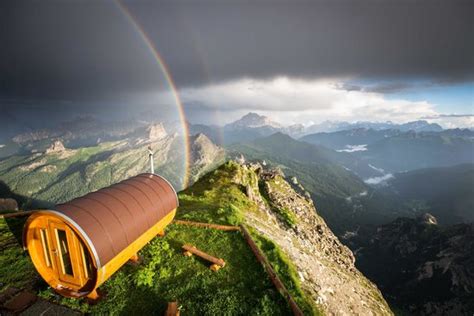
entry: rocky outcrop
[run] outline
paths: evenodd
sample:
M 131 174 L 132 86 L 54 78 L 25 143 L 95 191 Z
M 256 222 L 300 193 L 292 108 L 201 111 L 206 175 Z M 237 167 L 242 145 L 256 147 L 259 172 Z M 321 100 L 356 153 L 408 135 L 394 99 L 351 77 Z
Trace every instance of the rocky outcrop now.
M 165 129 L 162 123 L 157 123 L 159 124 L 154 124 L 150 125 L 147 129 L 148 135 L 148 140 L 151 141 L 155 141 L 160 140 L 168 136 L 168 134 Z
M 18 144 L 25 144 L 30 143 L 35 141 L 39 141 L 53 137 L 57 136 L 59 134 L 48 130 L 38 130 L 38 131 L 23 133 L 16 136 L 12 138 L 12 141 Z
M 50 145 L 51 146 L 47 148 L 45 152 L 47 154 L 56 153 L 60 153 L 65 151 L 66 149 L 63 144 L 60 140 L 56 140 Z
M 18 204 L 16 200 L 11 198 L 0 198 L 0 211 L 17 211 L 18 209 Z
M 425 213 L 418 217 L 418 222 L 422 224 L 433 225 L 438 225 L 438 221 L 437 220 L 434 216 L 428 213 Z
M 61 140 L 57 139 L 45 150 L 45 155 L 56 155 L 58 158 L 65 159 L 75 154 L 75 150 L 69 149 L 66 148 Z
M 272 120 L 265 116 L 260 115 L 256 113 L 250 112 L 238 120 L 225 126 L 226 129 L 234 130 L 238 130 L 248 128 L 259 128 L 266 127 L 278 129 L 283 128 L 280 124 L 272 121 Z
M 377 287 L 367 279 L 354 266 L 354 256 L 350 250 L 340 242 L 328 227 L 323 219 L 318 215 L 312 200 L 303 194 L 297 193 L 286 180 L 281 170 L 268 170 L 258 163 L 248 163 L 241 166 L 240 170 L 232 180 L 245 188 L 246 195 L 259 206 L 259 211 L 246 213 L 246 223 L 260 233 L 273 241 L 288 255 L 298 269 L 298 273 L 304 290 L 323 311 L 330 315 L 390 315 L 391 311 Z
M 206 165 L 212 163 L 215 159 L 216 156 L 224 156 L 224 150 L 220 147 L 216 145 L 204 134 L 200 133 L 190 138 L 192 156 L 192 160 L 195 165 Z

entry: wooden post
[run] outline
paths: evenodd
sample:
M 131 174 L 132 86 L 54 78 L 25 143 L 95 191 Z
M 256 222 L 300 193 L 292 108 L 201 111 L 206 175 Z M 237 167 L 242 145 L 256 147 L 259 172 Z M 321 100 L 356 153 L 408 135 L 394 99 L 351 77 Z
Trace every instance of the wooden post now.
M 100 297 L 100 296 L 97 291 L 98 290 L 94 290 L 87 295 L 87 296 L 89 303 L 95 304 L 96 303 L 97 303 Z
M 166 312 L 165 311 L 165 316 L 179 316 L 180 314 L 180 310 L 179 312 L 177 301 L 173 301 L 175 302 L 168 302 L 168 304 Z
M 189 255 L 187 253 L 195 254 L 196 255 L 214 264 L 209 267 L 214 271 L 216 271 L 225 266 L 226 263 L 223 259 L 214 257 L 202 251 L 191 245 L 187 244 L 182 246 L 182 249 L 185 250 L 185 255 Z
M 138 254 L 139 253 L 135 253 L 135 254 L 131 256 L 129 260 L 134 263 L 137 264 L 139 262 L 140 258 Z

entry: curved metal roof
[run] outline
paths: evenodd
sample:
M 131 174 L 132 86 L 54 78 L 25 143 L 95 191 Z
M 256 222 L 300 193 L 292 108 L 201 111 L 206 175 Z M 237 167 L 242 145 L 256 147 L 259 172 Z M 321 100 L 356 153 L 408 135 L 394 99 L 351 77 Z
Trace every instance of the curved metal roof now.
M 90 245 L 99 268 L 108 262 L 149 229 L 178 206 L 178 199 L 175 190 L 167 180 L 155 174 L 146 173 L 136 176 L 113 185 L 88 194 L 57 206 L 53 212 L 65 219 L 79 231 Z

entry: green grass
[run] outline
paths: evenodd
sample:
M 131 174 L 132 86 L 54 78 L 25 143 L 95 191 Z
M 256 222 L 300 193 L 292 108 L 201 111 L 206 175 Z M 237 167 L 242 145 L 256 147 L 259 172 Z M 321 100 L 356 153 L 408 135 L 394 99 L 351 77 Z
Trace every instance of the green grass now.
M 1 291 L 10 286 L 21 288 L 27 287 L 28 288 L 32 287 L 41 282 L 28 255 L 23 251 L 21 243 L 21 234 L 24 220 L 20 219 L 9 219 L 7 220 L 2 218 L 0 221 L 0 291 Z
M 244 212 L 251 210 L 256 210 L 257 206 L 247 198 L 244 192 L 244 187 L 234 184 L 231 180 L 241 169 L 238 165 L 233 162 L 227 162 L 224 166 L 209 173 L 191 187 L 179 194 L 181 205 L 177 218 L 197 221 L 210 222 L 222 224 L 238 225 L 242 223 L 244 216 Z
M 99 289 L 106 293 L 105 298 L 96 305 L 88 305 L 83 301 L 59 298 L 59 302 L 87 313 L 98 314 L 129 315 L 162 315 L 169 301 L 178 300 L 182 315 L 286 315 L 290 312 L 287 303 L 274 287 L 265 273 L 262 266 L 258 263 L 239 232 L 226 232 L 175 225 L 170 225 L 167 229 L 165 237 L 157 237 L 139 252 L 143 261 L 139 266 L 125 265 Z M 181 246 L 185 243 L 190 243 L 215 256 L 223 258 L 226 262 L 226 266 L 217 272 L 210 271 L 208 263 L 195 256 L 187 257 L 182 254 Z M 51 291 L 40 293 L 44 298 L 57 299 Z

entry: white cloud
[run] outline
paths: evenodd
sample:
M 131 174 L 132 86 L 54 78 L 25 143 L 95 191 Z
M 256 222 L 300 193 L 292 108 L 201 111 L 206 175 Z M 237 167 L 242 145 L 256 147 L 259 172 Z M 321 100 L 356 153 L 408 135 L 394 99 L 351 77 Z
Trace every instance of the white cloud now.
M 374 170 L 379 172 L 383 174 L 385 171 L 384 169 L 380 168 L 378 168 L 370 164 L 367 165 Z
M 346 144 L 345 149 L 335 150 L 338 152 L 347 152 L 349 153 L 361 151 L 366 151 L 367 149 L 367 144 L 364 144 L 360 145 L 347 145 Z
M 474 116 L 472 115 L 459 115 L 461 116 L 449 115 L 445 116 L 441 115 L 442 116 L 429 118 L 426 120 L 431 123 L 436 123 L 447 129 L 454 128 L 473 128 L 474 126 Z
M 383 176 L 377 177 L 367 178 L 369 179 L 364 180 L 364 182 L 368 184 L 375 185 L 381 184 L 388 180 L 395 177 L 391 174 L 390 173 Z
M 216 84 L 203 87 L 185 88 L 180 91 L 181 99 L 187 104 L 198 104 L 207 108 L 211 111 L 217 110 L 225 112 L 225 122 L 217 123 L 226 123 L 249 111 L 255 111 L 269 116 L 283 124 L 321 122 L 326 120 L 337 121 L 391 121 L 399 123 L 416 120 L 422 117 L 438 115 L 432 104 L 425 101 L 416 102 L 404 100 L 385 99 L 383 95 L 377 93 L 360 91 L 352 91 L 341 89 L 341 81 L 333 80 L 315 80 L 311 81 L 284 77 L 278 77 L 268 81 L 263 80 L 243 79 Z

